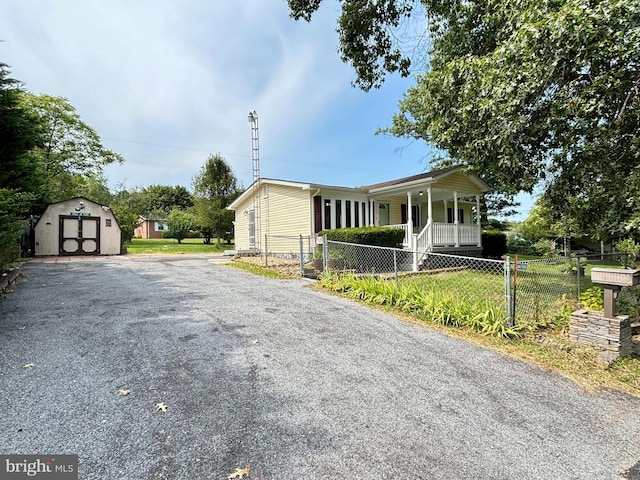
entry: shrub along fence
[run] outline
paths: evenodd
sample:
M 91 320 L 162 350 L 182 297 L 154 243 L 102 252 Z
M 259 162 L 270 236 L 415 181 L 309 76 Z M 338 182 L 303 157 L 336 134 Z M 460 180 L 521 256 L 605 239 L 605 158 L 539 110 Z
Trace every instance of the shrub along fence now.
M 406 249 L 367 245 L 324 239 L 313 236 L 281 236 L 265 235 L 264 265 L 269 266 L 286 262 L 299 268 L 301 276 L 317 277 L 321 272 L 340 272 L 349 274 L 356 278 L 371 277 L 387 282 L 394 282 L 396 287 L 411 288 L 418 292 L 438 292 L 479 311 L 489 308 L 494 312 L 500 310 L 506 326 L 546 325 L 565 326 L 571 312 L 581 307 L 597 310 L 602 308 L 602 290 L 591 283 L 590 270 L 595 266 L 621 267 L 625 260 L 620 254 L 604 254 L 522 260 L 509 256 L 499 260 L 437 253 L 420 254 Z M 623 289 L 618 298 L 618 312 L 638 316 L 640 310 L 638 295 L 628 289 Z
M 416 254 L 408 250 L 384 247 L 374 247 L 327 240 L 322 252 L 327 258 L 324 267 L 334 271 L 345 271 L 358 277 L 372 276 L 401 285 L 409 283 L 422 290 L 436 290 L 479 308 L 490 305 L 492 309 L 501 308 L 507 326 L 548 325 L 564 326 L 568 320 L 570 312 L 581 307 L 581 303 L 587 302 L 586 308 L 602 309 L 602 290 L 591 283 L 590 271 L 593 266 L 621 266 L 624 261 L 619 254 L 595 255 L 576 257 L 559 257 L 520 261 L 515 257 L 508 256 L 500 260 L 435 253 L 419 254 L 418 271 L 414 269 Z M 633 304 L 637 315 L 639 307 L 630 299 L 630 294 L 623 290 L 618 301 L 623 313 L 633 314 Z

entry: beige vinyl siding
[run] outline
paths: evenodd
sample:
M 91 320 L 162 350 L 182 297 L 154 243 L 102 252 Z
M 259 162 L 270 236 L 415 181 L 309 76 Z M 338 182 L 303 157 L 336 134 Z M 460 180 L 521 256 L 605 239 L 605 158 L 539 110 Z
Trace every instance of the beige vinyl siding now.
M 235 249 L 238 250 L 246 250 L 250 248 L 248 234 L 248 210 L 253 208 L 253 204 L 252 197 L 247 197 L 249 198 L 240 204 L 235 211 L 234 239 Z
M 271 184 L 269 187 L 267 198 L 261 198 L 261 206 L 266 218 L 263 218 L 263 223 L 262 234 L 267 233 L 271 235 L 296 236 L 302 235 L 307 236 L 311 234 L 312 214 L 311 191 L 293 187 Z
M 472 206 L 469 204 L 463 204 L 458 206 L 464 211 L 464 224 L 471 224 L 473 223 L 472 214 Z
M 447 219 L 445 210 L 444 206 L 444 202 L 437 202 L 432 204 L 432 209 L 433 221 L 440 223 L 445 223 Z M 429 214 L 425 212 L 425 217 Z M 426 219 L 425 222 L 426 224 Z
M 478 194 L 482 193 L 479 187 L 474 183 L 470 179 L 460 172 L 455 172 L 438 181 L 433 186 L 438 189 L 449 190 L 447 191 L 469 194 Z

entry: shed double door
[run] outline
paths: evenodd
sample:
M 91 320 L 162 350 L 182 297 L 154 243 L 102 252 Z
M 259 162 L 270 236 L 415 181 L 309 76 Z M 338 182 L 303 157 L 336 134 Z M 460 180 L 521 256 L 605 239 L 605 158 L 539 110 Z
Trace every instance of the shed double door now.
M 69 216 L 60 216 L 60 222 L 59 255 L 100 255 L 100 217 Z

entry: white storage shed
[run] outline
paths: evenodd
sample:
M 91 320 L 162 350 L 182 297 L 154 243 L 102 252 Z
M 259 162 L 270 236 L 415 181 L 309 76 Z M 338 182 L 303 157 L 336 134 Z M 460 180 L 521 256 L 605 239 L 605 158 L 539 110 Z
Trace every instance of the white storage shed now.
M 121 253 L 122 238 L 120 227 L 111 209 L 83 197 L 76 197 L 71 199 L 50 204 L 41 216 L 35 226 L 35 256 L 76 255 L 116 255 Z

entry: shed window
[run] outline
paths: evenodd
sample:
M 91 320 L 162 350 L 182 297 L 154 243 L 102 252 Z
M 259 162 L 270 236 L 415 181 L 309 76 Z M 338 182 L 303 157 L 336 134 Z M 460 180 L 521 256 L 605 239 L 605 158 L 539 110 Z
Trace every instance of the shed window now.
M 111 222 L 111 219 L 105 219 L 105 225 L 106 227 L 110 227 L 112 226 Z

